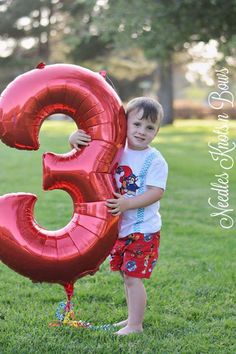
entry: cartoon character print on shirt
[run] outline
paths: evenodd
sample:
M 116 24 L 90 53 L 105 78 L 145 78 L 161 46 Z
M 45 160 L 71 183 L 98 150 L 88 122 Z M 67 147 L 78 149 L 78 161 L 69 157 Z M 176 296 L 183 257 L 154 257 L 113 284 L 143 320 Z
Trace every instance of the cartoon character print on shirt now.
M 128 166 L 122 165 L 124 166 L 118 166 L 117 171 L 116 169 L 116 174 L 119 175 L 119 182 L 120 186 L 119 187 L 120 193 L 121 195 L 125 194 L 130 195 L 136 195 L 136 191 L 140 188 L 136 183 L 138 179 L 138 177 L 133 173 L 132 169 Z

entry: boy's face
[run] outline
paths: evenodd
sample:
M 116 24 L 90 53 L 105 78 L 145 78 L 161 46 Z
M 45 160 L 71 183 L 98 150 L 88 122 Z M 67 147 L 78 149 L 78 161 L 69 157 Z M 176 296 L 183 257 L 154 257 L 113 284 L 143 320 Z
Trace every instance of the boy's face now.
M 141 119 L 141 118 L 143 114 L 143 110 L 137 110 L 137 109 L 132 111 L 128 114 L 127 121 L 127 135 L 128 147 L 134 150 L 143 150 L 147 148 L 156 135 L 159 129 L 158 126 L 158 122 L 157 120 L 154 124 L 149 118 L 147 119 Z

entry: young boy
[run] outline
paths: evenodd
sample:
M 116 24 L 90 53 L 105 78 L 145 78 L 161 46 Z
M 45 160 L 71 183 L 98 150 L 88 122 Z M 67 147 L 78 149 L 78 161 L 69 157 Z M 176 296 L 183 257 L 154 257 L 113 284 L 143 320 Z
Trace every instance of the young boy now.
M 119 235 L 111 253 L 110 267 L 112 271 L 120 271 L 124 281 L 126 298 L 128 309 L 128 319 L 114 325 L 122 327 L 116 334 L 120 335 L 126 335 L 131 333 L 143 331 L 143 322 L 146 303 L 146 292 L 142 280 L 150 278 L 153 269 L 158 259 L 158 251 L 160 239 L 161 217 L 159 213 L 160 201 L 166 187 L 168 168 L 167 163 L 159 151 L 149 145 L 158 133 L 163 114 L 162 106 L 156 101 L 146 97 L 139 97 L 130 101 L 127 106 L 127 143 L 115 176 L 120 193 L 114 193 L 116 198 L 107 200 L 107 206 L 111 215 L 121 215 L 119 223 Z M 87 145 L 91 139 L 85 132 L 79 130 L 70 136 L 69 141 L 72 147 L 79 149 L 77 145 Z

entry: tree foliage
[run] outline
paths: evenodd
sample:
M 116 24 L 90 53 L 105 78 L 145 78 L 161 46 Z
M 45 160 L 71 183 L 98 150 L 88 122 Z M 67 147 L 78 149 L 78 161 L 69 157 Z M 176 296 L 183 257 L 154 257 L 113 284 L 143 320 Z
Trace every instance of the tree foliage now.
M 107 58 L 110 53 L 125 53 L 128 48 L 141 48 L 147 58 L 154 60 L 159 64 L 159 76 L 160 88 L 159 93 L 170 123 L 172 119 L 173 90 L 172 79 L 173 62 L 175 61 L 175 54 L 186 51 L 192 43 L 207 42 L 211 39 L 217 40 L 220 49 L 226 56 L 235 56 L 236 30 L 236 0 L 229 0 L 225 2 L 221 0 L 147 0 L 51 0 L 0 0 L 0 40 L 9 41 L 11 51 L 7 58 L 0 59 L 1 64 L 8 68 L 15 66 L 18 70 L 27 69 L 39 61 L 44 60 L 48 63 L 58 61 L 82 62 L 88 59 L 93 60 L 98 57 Z M 27 45 L 27 41 L 32 43 Z
M 27 0 L 6 0 L 0 2 L 0 28 L 1 40 L 7 40 L 12 39 L 11 44 L 11 53 L 10 57 L 14 59 L 18 57 L 24 62 L 28 58 L 37 58 L 48 61 L 50 60 L 51 48 L 52 44 L 58 39 L 58 35 L 63 39 L 65 32 L 67 15 L 72 11 L 75 6 L 75 1 L 71 0 L 33 0 L 35 1 Z M 27 39 L 29 43 L 25 43 Z
M 159 97 L 166 113 L 165 122 L 172 123 L 173 119 L 173 75 L 172 75 L 175 53 L 186 51 L 192 43 L 205 42 L 205 43 L 214 38 L 219 43 L 219 47 L 226 55 L 233 55 L 235 48 L 234 44 L 236 36 L 236 23 L 235 19 L 236 9 L 236 0 L 229 0 L 225 3 L 220 0 L 202 0 L 198 1 L 192 0 L 151 0 L 147 1 L 137 0 L 111 0 L 100 2 L 99 16 L 93 18 L 96 25 L 102 38 L 106 40 L 112 40 L 113 46 L 117 48 L 134 46 L 141 47 L 144 51 L 146 56 L 159 62 L 159 78 L 160 84 Z
M 202 0 L 198 1 L 190 0 L 151 0 L 147 1 L 137 0 L 109 0 L 105 5 L 100 7 L 100 13 L 94 20 L 98 27 L 101 35 L 106 39 L 113 38 L 113 42 L 115 46 L 133 45 L 142 46 L 149 57 L 165 60 L 169 57 L 170 53 L 179 52 L 186 49 L 186 43 L 192 43 L 201 41 L 207 42 L 211 39 L 216 39 L 223 49 L 224 45 L 228 42 L 228 53 L 230 54 L 229 45 L 236 35 L 236 23 L 235 19 L 236 11 L 236 0 L 229 0 L 225 3 L 220 0 Z M 234 48 L 230 48 L 233 53 Z

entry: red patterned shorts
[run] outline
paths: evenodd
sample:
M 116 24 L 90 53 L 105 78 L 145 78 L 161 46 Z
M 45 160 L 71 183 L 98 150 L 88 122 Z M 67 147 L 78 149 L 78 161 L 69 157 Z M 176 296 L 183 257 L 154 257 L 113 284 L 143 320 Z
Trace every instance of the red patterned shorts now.
M 160 231 L 154 233 L 133 233 L 123 238 L 118 238 L 111 252 L 110 259 L 110 267 L 112 271 L 123 271 L 127 275 L 132 277 L 143 278 L 150 278 L 153 269 L 158 259 L 158 252 L 160 241 Z

